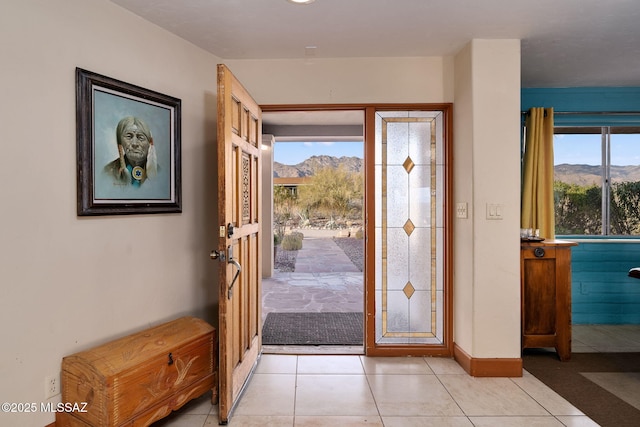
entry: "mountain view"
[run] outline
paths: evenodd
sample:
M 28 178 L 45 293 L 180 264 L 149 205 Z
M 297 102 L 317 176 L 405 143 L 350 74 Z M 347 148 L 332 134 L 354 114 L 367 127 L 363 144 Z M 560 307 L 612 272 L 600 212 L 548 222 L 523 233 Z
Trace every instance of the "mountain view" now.
M 555 180 L 564 182 L 570 184 L 574 184 L 583 186 L 597 184 L 601 184 L 601 166 L 568 164 L 561 164 L 554 167 Z M 611 166 L 611 180 L 613 183 L 627 181 L 635 182 L 640 180 L 640 166 L 631 166 Z
M 311 157 L 302 162 L 295 165 L 287 165 L 277 162 L 273 164 L 274 177 L 279 178 L 305 177 L 314 175 L 314 171 L 325 168 L 337 168 L 342 165 L 348 172 L 359 172 L 363 170 L 363 159 L 358 157 L 337 157 L 325 155 Z
M 364 166 L 363 159 L 358 157 L 339 157 L 324 155 L 320 155 L 311 157 L 302 162 L 295 165 L 288 165 L 277 162 L 274 162 L 274 177 L 286 178 L 297 177 L 305 177 L 313 175 L 314 171 L 325 167 L 338 168 L 341 164 L 347 171 L 354 172 L 361 172 Z M 561 164 L 554 167 L 555 179 L 569 184 L 584 185 L 600 184 L 601 180 L 601 167 L 599 166 L 576 164 Z M 628 165 L 630 166 L 611 166 L 611 182 L 633 181 L 631 182 L 640 181 L 640 166 Z

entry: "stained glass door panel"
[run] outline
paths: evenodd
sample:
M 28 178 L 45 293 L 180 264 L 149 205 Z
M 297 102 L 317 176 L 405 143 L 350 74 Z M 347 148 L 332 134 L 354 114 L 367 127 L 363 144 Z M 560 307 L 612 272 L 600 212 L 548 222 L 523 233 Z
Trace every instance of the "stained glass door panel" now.
M 375 115 L 375 289 L 375 346 L 394 345 L 443 345 L 445 340 L 444 333 L 444 228 L 445 196 L 444 113 L 440 111 L 377 111 Z

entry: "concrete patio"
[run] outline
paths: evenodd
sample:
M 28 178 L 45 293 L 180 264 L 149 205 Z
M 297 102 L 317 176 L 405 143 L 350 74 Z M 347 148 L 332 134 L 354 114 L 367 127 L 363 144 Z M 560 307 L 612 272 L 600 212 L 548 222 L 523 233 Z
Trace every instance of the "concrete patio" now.
M 364 285 L 363 274 L 336 243 L 333 239 L 337 232 L 324 230 L 309 231 L 305 230 L 302 249 L 297 254 L 294 272 L 283 272 L 275 271 L 273 276 L 262 280 L 263 321 L 269 312 L 364 312 Z

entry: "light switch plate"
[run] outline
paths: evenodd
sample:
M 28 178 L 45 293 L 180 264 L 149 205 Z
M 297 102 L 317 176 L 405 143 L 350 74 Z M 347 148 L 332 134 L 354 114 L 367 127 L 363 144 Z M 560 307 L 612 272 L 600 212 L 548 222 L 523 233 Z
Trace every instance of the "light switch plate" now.
M 487 204 L 486 211 L 486 219 L 491 220 L 501 220 L 503 219 L 504 211 L 504 205 L 502 204 Z

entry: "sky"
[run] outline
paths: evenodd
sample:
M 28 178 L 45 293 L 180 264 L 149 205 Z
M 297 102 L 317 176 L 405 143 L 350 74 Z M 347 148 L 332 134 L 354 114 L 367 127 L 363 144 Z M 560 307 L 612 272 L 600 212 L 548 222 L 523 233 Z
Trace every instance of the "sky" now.
M 274 161 L 288 165 L 295 165 L 302 162 L 314 155 L 328 155 L 336 157 L 341 157 L 345 156 L 349 157 L 353 156 L 363 158 L 364 154 L 363 142 L 276 142 L 274 148 Z
M 314 155 L 329 155 L 337 157 L 348 156 L 364 157 L 363 142 L 276 142 L 274 150 L 274 160 L 282 164 L 293 165 L 300 163 Z M 578 164 L 601 165 L 601 135 L 565 135 L 559 134 L 555 135 L 554 152 L 554 164 Z M 640 165 L 640 140 L 637 134 L 612 134 L 611 164 L 620 166 L 631 165 Z
M 573 135 L 567 135 L 557 134 L 554 138 L 554 164 L 577 164 L 598 165 L 602 165 L 601 152 L 601 135 L 597 134 Z M 611 137 L 611 165 L 621 166 L 632 165 L 640 165 L 640 139 L 638 134 L 613 134 Z

